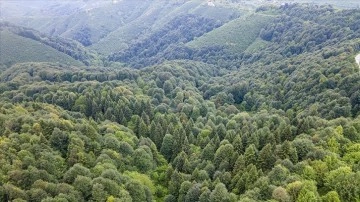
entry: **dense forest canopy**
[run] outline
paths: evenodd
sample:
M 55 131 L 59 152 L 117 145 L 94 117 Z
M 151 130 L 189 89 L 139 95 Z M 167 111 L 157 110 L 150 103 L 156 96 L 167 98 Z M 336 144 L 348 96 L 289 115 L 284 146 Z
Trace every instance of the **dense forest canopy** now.
M 135 1 L 90 1 L 56 2 L 45 4 L 35 1 L 32 8 L 26 11 L 18 2 L 5 2 L 0 18 L 0 201 L 109 201 L 219 202 L 224 201 L 334 202 L 338 201 L 353 202 L 360 201 L 360 70 L 357 58 L 360 53 L 360 11 L 352 1 L 335 6 L 319 4 L 300 4 L 296 3 L 224 0 L 219 1 L 179 0 L 163 3 L 159 0 Z M 18 7 L 11 12 L 4 9 Z

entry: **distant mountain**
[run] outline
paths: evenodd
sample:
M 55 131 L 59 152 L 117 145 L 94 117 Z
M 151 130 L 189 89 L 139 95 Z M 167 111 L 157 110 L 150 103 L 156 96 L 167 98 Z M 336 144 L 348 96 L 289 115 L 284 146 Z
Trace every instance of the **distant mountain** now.
M 7 2 L 1 7 L 4 12 L 1 16 L 3 19 L 19 25 L 32 28 L 53 36 L 60 36 L 77 40 L 86 46 L 94 45 L 94 49 L 107 53 L 111 51 L 108 44 L 114 45 L 112 41 L 115 39 L 120 41 L 115 44 L 121 48 L 122 43 L 126 43 L 150 31 L 158 28 L 177 16 L 190 13 L 218 19 L 226 21 L 238 16 L 238 11 L 231 8 L 226 8 L 220 3 L 215 7 L 207 5 L 207 1 L 198 0 L 190 1 L 175 1 L 149 0 L 145 1 L 135 0 L 124 0 L 120 1 L 88 1 L 84 2 L 78 1 L 73 2 L 53 1 L 40 4 L 36 4 L 31 8 L 25 7 L 26 3 L 21 1 Z M 18 12 L 6 12 L 12 9 Z M 94 44 L 101 41 L 98 45 Z
M 140 41 L 150 37 L 155 33 L 165 29 L 172 21 L 182 16 L 191 15 L 195 18 L 203 18 L 216 21 L 219 26 L 235 19 L 238 19 L 217 31 L 203 37 L 197 36 L 196 42 L 186 41 L 190 48 L 212 45 L 218 45 L 213 39 L 218 37 L 218 34 L 222 32 L 226 34 L 221 36 L 222 40 L 227 40 L 228 47 L 233 46 L 241 41 L 240 48 L 234 49 L 246 49 L 252 39 L 247 40 L 245 35 L 243 39 L 237 38 L 232 40 L 230 35 L 225 33 L 233 29 L 233 31 L 240 31 L 233 26 L 247 18 L 251 21 L 258 19 L 256 16 L 254 20 L 251 16 L 243 17 L 254 12 L 255 8 L 262 4 L 273 5 L 278 5 L 288 3 L 300 2 L 304 3 L 308 2 L 313 4 L 313 1 L 305 0 L 292 1 L 288 0 L 268 1 L 263 1 L 257 0 L 251 1 L 247 0 L 243 1 L 233 0 L 178 0 L 174 1 L 152 0 L 110 0 L 98 1 L 94 0 L 82 1 L 62 1 L 58 0 L 48 1 L 32 1 L 31 7 L 27 6 L 27 1 L 19 0 L 14 1 L 6 1 L 2 2 L 0 19 L 8 21 L 20 26 L 29 27 L 51 36 L 58 36 L 75 40 L 95 51 L 99 52 L 105 55 L 109 55 L 120 51 L 124 51 Z M 320 4 L 331 3 L 340 7 L 357 7 L 358 3 L 354 0 L 344 1 L 316 1 Z M 263 24 L 254 21 L 247 25 L 261 27 Z M 240 29 L 247 29 L 246 25 L 242 25 Z
M 27 7 L 25 1 L 5 1 L 1 8 L 1 19 L 10 21 L 15 24 L 37 30 L 47 36 L 64 38 L 74 40 L 82 44 L 62 42 L 61 48 L 50 45 L 52 47 L 65 53 L 87 65 L 100 64 L 110 65 L 115 62 L 125 63 L 138 68 L 160 63 L 165 60 L 184 59 L 196 60 L 213 64 L 221 63 L 221 66 L 232 67 L 243 54 L 251 54 L 266 47 L 270 41 L 260 37 L 260 33 L 263 27 L 282 14 L 271 8 L 277 5 L 290 5 L 296 2 L 307 2 L 306 0 L 292 1 L 281 0 L 277 1 L 256 1 L 215 0 L 211 1 L 199 0 L 178 0 L 174 1 L 152 0 L 145 0 L 97 1 L 93 0 L 85 1 L 55 1 L 34 1 L 31 7 Z M 356 2 L 351 0 L 345 2 L 335 1 L 328 2 L 341 7 L 356 7 Z M 104 55 L 103 59 L 95 54 L 94 51 Z M 325 1 L 317 1 L 318 4 L 325 4 Z M 64 49 L 64 44 L 71 45 Z M 263 8 L 256 8 L 261 4 Z M 220 56 L 223 60 L 217 60 Z
M 0 22 L 0 26 L 1 36 L 0 40 L 1 48 L 1 58 L 0 63 L 5 64 L 10 64 L 18 62 L 57 62 L 76 65 L 88 65 L 101 63 L 96 53 L 84 49 L 81 44 L 75 41 L 58 37 L 51 37 L 29 28 L 21 27 L 4 22 Z
M 360 9 L 339 9 L 333 6 L 289 3 L 284 1 L 230 0 L 176 0 L 111 1 L 88 0 L 71 2 L 65 1 L 38 2 L 24 1 L 11 3 L 16 10 L 5 13 L 7 21 L 22 22 L 15 25 L 0 21 L 0 201 L 221 201 L 229 202 L 244 201 L 285 201 L 289 202 L 316 201 L 360 202 L 360 77 L 357 56 L 360 52 Z M 2 8 L 8 8 L 9 1 L 1 1 Z M 351 0 L 341 3 L 346 6 Z M 105 23 L 112 14 L 113 19 Z
M 78 61 L 66 54 L 58 51 L 45 44 L 29 38 L 23 37 L 13 33 L 8 30 L 0 30 L 0 42 L 1 46 L 0 51 L 0 64 L 10 66 L 15 63 L 22 62 L 55 62 L 72 65 L 84 65 L 79 61 Z
M 245 51 L 256 39 L 258 37 L 261 30 L 264 27 L 273 19 L 274 19 L 276 15 L 265 15 L 260 13 L 257 13 L 249 15 L 231 21 L 222 26 L 187 43 L 186 46 L 193 48 L 202 48 L 214 46 L 223 46 L 230 51 L 241 52 Z
M 175 20 L 184 16 L 190 15 L 194 17 L 194 21 L 197 18 L 204 18 L 215 21 L 220 25 L 247 13 L 247 11 L 242 11 L 235 8 L 218 4 L 215 6 L 209 6 L 205 1 L 167 1 L 155 0 L 150 3 L 144 8 L 138 8 L 143 10 L 134 19 L 130 19 L 126 22 L 100 40 L 98 43 L 94 43 L 91 48 L 105 54 L 113 53 L 127 48 L 134 42 L 148 37 L 154 33 L 167 28 Z M 120 3 L 124 4 L 128 3 L 128 1 L 123 1 Z M 121 8 L 125 7 L 123 5 L 115 5 Z M 141 10 L 135 10 L 135 13 L 139 11 Z M 185 23 L 183 22 L 178 22 L 179 23 Z

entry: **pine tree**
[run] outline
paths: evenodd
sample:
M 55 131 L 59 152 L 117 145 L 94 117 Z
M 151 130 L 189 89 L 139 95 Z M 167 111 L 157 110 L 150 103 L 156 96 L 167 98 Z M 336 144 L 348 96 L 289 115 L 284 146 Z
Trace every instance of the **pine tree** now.
M 140 119 L 138 129 L 138 137 L 149 137 L 148 127 L 144 121 L 142 120 L 144 119 Z
M 215 147 L 213 143 L 211 142 L 210 141 L 202 151 L 201 158 L 202 156 L 202 159 L 211 161 L 212 159 L 213 161 L 215 151 Z
M 244 154 L 246 165 L 250 165 L 251 164 L 256 165 L 257 161 L 257 152 L 255 147 L 252 143 L 251 145 L 249 145 L 246 149 Z
M 153 140 L 157 148 L 160 148 L 163 140 L 164 134 L 165 136 L 164 131 L 161 125 L 159 124 L 157 124 L 156 127 L 154 136 L 154 140 Z
M 146 125 L 150 125 L 150 118 L 149 117 L 145 112 L 144 110 L 141 115 L 141 119 L 143 120 Z
M 270 170 L 273 166 L 276 160 L 276 158 L 273 154 L 272 148 L 270 144 L 267 144 L 259 153 L 258 163 L 263 170 Z
M 169 183 L 169 190 L 170 194 L 171 194 L 177 198 L 179 196 L 179 192 L 181 185 L 182 181 L 183 183 L 183 178 L 181 174 L 176 170 L 175 170 L 171 176 L 171 179 Z
M 209 202 L 210 200 L 211 191 L 206 187 L 204 188 L 203 189 L 203 190 L 199 198 L 199 202 Z
M 187 137 L 185 135 L 185 139 L 184 142 L 182 146 L 182 151 L 183 151 L 188 155 L 190 155 L 190 145 Z
M 239 134 L 234 138 L 234 140 L 232 144 L 234 146 L 234 150 L 237 152 L 239 153 L 237 154 L 243 154 L 244 151 L 243 146 L 242 140 Z
M 157 129 L 156 129 L 157 127 L 155 121 L 153 120 L 150 125 L 149 132 L 149 136 L 152 141 L 156 144 L 155 141 L 156 133 Z
M 216 183 L 215 189 L 211 192 L 209 200 L 211 202 L 229 202 L 230 200 L 229 196 L 228 191 L 223 183 L 218 183 L 217 185 Z
M 197 183 L 195 184 L 193 184 L 191 188 L 190 188 L 186 194 L 185 199 L 184 201 L 187 202 L 191 202 L 198 201 L 201 193 L 201 184 Z
M 216 131 L 216 135 L 220 138 L 218 139 L 223 140 L 225 138 L 226 134 L 226 129 L 224 125 L 224 124 L 221 123 L 221 124 L 217 126 Z
M 194 123 L 192 118 L 190 118 L 189 121 L 187 121 L 185 128 L 186 135 L 189 136 L 191 133 L 192 135 L 192 131 L 193 129 Z
M 173 155 L 173 145 L 174 143 L 173 136 L 169 134 L 166 134 L 163 139 L 163 140 L 160 151 L 164 156 L 167 161 L 170 162 L 171 159 Z

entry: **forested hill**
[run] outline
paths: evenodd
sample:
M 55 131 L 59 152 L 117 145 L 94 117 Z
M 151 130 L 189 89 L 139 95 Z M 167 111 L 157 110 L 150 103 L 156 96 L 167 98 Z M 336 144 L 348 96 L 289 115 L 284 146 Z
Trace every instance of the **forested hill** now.
M 360 11 L 356 9 L 340 10 L 330 6 L 285 4 L 281 6 L 263 6 L 242 16 L 219 23 L 205 16 L 183 15 L 169 19 L 165 26 L 150 32 L 137 40 L 130 41 L 126 49 L 102 59 L 102 65 L 78 65 L 74 63 L 34 62 L 20 62 L 0 65 L 0 201 L 132 201 L 136 202 L 151 201 L 251 202 L 256 201 L 302 202 L 315 201 L 360 201 L 360 72 L 354 57 L 360 53 Z
M 78 65 L 97 65 L 102 64 L 102 62 L 99 55 L 93 51 L 86 50 L 82 45 L 75 41 L 59 37 L 52 37 L 30 28 L 17 26 L 8 22 L 0 22 L 1 46 L 1 59 L 0 64 L 6 64 L 7 66 L 19 62 L 58 62 L 66 64 Z

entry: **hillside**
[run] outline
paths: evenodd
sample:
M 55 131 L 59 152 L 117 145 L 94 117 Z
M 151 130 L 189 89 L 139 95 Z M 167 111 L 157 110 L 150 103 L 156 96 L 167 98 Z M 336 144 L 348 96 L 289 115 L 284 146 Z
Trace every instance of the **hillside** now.
M 243 13 L 241 17 L 238 17 L 227 22 L 222 22 L 215 18 L 214 19 L 191 14 L 177 16 L 166 24 L 161 28 L 128 43 L 127 47 L 122 50 L 108 56 L 109 62 L 119 62 L 124 63 L 136 68 L 141 68 L 150 65 L 158 64 L 165 60 L 188 59 L 193 60 L 197 60 L 213 64 L 217 64 L 215 58 L 232 56 L 237 57 L 241 54 L 252 44 L 252 49 L 256 49 L 260 45 L 256 39 L 260 36 L 261 28 L 274 20 L 277 14 L 270 15 L 265 12 L 260 11 L 255 13 L 247 14 L 247 12 Z
M 229 7 L 224 7 L 221 3 L 217 3 L 215 8 L 207 5 L 206 1 L 201 0 L 185 1 L 172 1 L 166 2 L 159 0 L 143 1 L 124 0 L 115 2 L 107 1 L 100 2 L 96 1 L 80 2 L 74 3 L 57 1 L 42 5 L 35 6 L 30 12 L 23 10 L 21 0 L 16 3 L 6 2 L 2 8 L 4 10 L 3 19 L 19 25 L 32 28 L 53 36 L 59 36 L 76 40 L 86 46 L 93 45 L 93 49 L 105 54 L 121 50 L 128 42 L 152 31 L 160 28 L 169 21 L 176 17 L 181 15 L 192 14 L 222 21 L 227 21 L 239 15 L 239 10 Z M 7 13 L 6 8 L 12 9 L 16 7 L 19 10 L 17 15 Z M 43 12 L 46 9 L 49 13 Z
M 110 55 L 128 48 L 137 41 L 147 37 L 153 33 L 166 28 L 165 26 L 178 17 L 187 15 L 191 15 L 217 21 L 218 24 L 221 25 L 237 18 L 254 12 L 257 7 L 264 4 L 273 5 L 278 5 L 294 2 L 289 0 L 269 1 L 256 0 L 254 1 L 244 1 L 214 0 L 210 3 L 204 0 L 178 1 L 167 1 L 157 0 L 137 1 L 130 0 L 112 1 L 97 1 L 93 0 L 87 1 L 74 1 L 74 2 L 54 0 L 47 3 L 35 2 L 30 9 L 26 6 L 26 2 L 19 0 L 14 1 L 5 1 L 1 8 L 1 19 L 8 21 L 21 26 L 32 28 L 50 36 L 62 37 L 72 39 L 77 41 L 93 50 L 105 55 Z M 231 28 L 231 22 L 227 27 L 202 38 L 193 43 L 189 43 L 190 47 L 201 47 L 209 41 L 214 42 L 213 37 L 215 37 L 223 31 L 222 37 L 228 28 L 233 31 L 242 31 Z M 355 8 L 359 5 L 354 1 L 339 2 L 335 0 L 330 2 L 320 1 L 316 1 L 315 3 L 320 4 L 330 3 L 338 7 Z M 239 39 L 227 43 L 233 45 L 247 38 Z M 303 3 L 313 3 L 314 1 L 298 0 Z M 243 49 L 249 44 L 245 42 L 245 46 L 241 44 L 239 49 Z M 231 37 L 228 35 L 224 40 Z M 234 21 L 233 26 L 237 23 Z M 247 28 L 245 24 L 243 28 Z
M 142 14 L 132 21 L 120 27 L 109 34 L 98 42 L 94 44 L 91 48 L 105 54 L 113 53 L 129 47 L 133 41 L 135 41 L 147 37 L 153 33 L 166 28 L 167 25 L 181 16 L 187 16 L 191 15 L 195 18 L 205 18 L 211 20 L 218 21 L 217 24 L 222 24 L 239 16 L 244 14 L 246 12 L 230 7 L 226 7 L 219 5 L 215 7 L 208 6 L 204 1 L 189 1 L 182 3 L 175 3 L 170 1 L 164 4 L 164 2 L 160 0 L 154 1 L 144 10 Z
M 232 52 L 243 52 L 253 43 L 258 36 L 261 30 L 266 24 L 270 23 L 274 16 L 266 16 L 259 14 L 251 14 L 235 20 L 233 20 L 220 27 L 193 40 L 186 44 L 189 47 L 194 49 L 215 46 L 224 46 Z
M 5 61 L 1 63 L 13 63 L 26 61 L 31 62 L 31 57 L 35 61 L 43 62 L 47 61 L 50 62 L 55 61 L 80 65 L 80 63 L 88 66 L 102 63 L 101 58 L 97 53 L 85 49 L 82 45 L 75 41 L 59 37 L 52 37 L 29 28 L 21 27 L 5 22 L 0 22 L 0 29 L 3 35 L 1 47 L 3 52 L 2 56 Z M 22 51 L 27 51 L 26 53 L 22 53 L 19 58 L 18 55 Z M 48 60 L 44 59 L 48 56 Z M 58 57 L 59 61 L 55 58 Z
M 62 64 L 75 65 L 79 65 L 83 64 L 79 61 L 77 61 L 64 53 L 62 53 L 44 44 L 34 40 L 17 35 L 7 30 L 2 30 L 0 33 L 0 45 L 1 43 L 0 52 L 0 65 L 10 66 L 13 64 L 21 62 L 57 62 Z
M 160 5 L 158 0 L 137 2 L 123 0 L 117 4 L 132 6 L 134 16 L 126 16 L 132 19 L 122 33 L 130 33 L 137 29 L 137 19 L 147 19 L 143 33 L 126 42 L 122 49 L 111 54 L 100 56 L 82 45 L 69 39 L 52 37 L 29 28 L 9 26 L 1 32 L 26 43 L 53 42 L 84 57 L 89 66 L 46 61 L 34 61 L 8 64 L 0 69 L 0 201 L 105 201 L 226 202 L 301 202 L 360 201 L 360 72 L 355 59 L 360 51 L 360 9 L 339 9 L 330 5 L 294 4 L 264 4 L 257 8 L 259 1 L 213 1 L 215 8 L 210 4 L 200 5 L 201 1 L 173 1 L 164 5 L 164 9 L 150 6 Z M 110 3 L 91 1 L 80 4 L 100 8 Z M 220 13 L 230 10 L 241 11 L 232 17 L 219 15 L 213 9 Z M 147 13 L 153 17 L 145 18 L 141 12 L 151 8 L 162 14 Z M 111 48 L 110 42 L 117 46 L 118 42 L 108 38 L 105 48 Z M 225 10 L 217 10 L 216 5 L 221 5 Z M 95 24 L 88 16 L 83 18 Z M 71 12 L 63 15 L 77 15 Z M 173 9 L 177 3 L 179 10 Z

